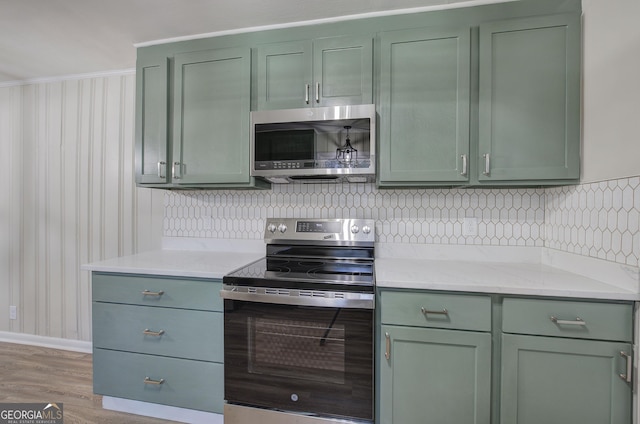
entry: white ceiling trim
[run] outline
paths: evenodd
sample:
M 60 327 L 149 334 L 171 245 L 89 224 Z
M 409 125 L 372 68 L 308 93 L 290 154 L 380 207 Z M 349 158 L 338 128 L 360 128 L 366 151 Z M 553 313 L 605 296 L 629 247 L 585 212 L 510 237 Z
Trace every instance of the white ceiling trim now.
M 464 2 L 449 4 L 400 9 L 341 16 L 337 17 L 270 25 L 244 28 L 206 33 L 148 41 L 132 44 L 137 48 L 174 42 L 184 41 L 228 35 L 232 35 L 259 31 L 297 27 L 301 26 L 340 22 L 350 20 L 415 13 L 433 11 L 454 9 L 491 4 L 519 1 L 520 0 L 471 0 Z

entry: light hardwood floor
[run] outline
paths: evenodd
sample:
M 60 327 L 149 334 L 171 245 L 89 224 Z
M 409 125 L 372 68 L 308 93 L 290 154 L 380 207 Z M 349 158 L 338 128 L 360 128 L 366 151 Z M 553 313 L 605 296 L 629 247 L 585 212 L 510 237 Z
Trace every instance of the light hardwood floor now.
M 0 342 L 0 403 L 14 403 L 32 402 L 63 403 L 64 423 L 69 424 L 166 424 L 174 422 L 101 409 L 102 397 L 92 393 L 92 354 L 82 353 L 24 345 Z

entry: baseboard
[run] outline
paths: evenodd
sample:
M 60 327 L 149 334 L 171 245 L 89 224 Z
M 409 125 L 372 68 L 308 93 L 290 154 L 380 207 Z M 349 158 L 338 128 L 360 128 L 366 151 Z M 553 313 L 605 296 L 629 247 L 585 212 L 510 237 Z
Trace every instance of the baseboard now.
M 92 342 L 76 340 L 41 336 L 23 333 L 17 333 L 0 331 L 0 342 L 6 342 L 20 344 L 37 346 L 86 353 L 92 353 Z
M 102 403 L 103 408 L 105 409 L 134 414 L 192 424 L 223 424 L 223 415 L 219 414 L 193 410 L 169 406 L 107 396 L 103 396 Z

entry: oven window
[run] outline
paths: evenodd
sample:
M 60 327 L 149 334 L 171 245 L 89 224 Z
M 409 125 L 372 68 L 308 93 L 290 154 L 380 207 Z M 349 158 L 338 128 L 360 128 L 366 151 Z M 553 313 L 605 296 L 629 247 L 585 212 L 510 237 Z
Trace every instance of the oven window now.
M 293 378 L 301 378 L 321 382 L 344 384 L 345 360 L 345 329 L 343 324 L 335 325 L 335 318 L 330 322 L 324 322 L 285 320 L 266 318 L 251 318 L 247 319 L 249 339 L 249 373 L 260 374 Z M 337 310 L 336 315 L 341 311 Z
M 225 400 L 230 403 L 282 410 L 338 417 L 373 419 L 373 371 L 374 365 L 373 342 L 373 310 L 348 309 L 284 305 L 224 299 L 224 370 Z

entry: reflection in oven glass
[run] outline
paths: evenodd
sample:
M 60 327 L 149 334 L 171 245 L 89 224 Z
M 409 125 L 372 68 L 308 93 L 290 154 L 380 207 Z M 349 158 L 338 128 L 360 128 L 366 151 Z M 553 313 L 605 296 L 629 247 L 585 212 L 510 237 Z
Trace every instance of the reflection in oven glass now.
M 344 325 L 333 325 L 340 310 L 338 310 L 332 321 L 325 324 L 295 320 L 286 320 L 248 317 L 249 351 L 249 372 L 255 374 L 276 375 L 289 378 L 303 378 L 309 380 L 344 384 L 345 366 L 345 330 Z

